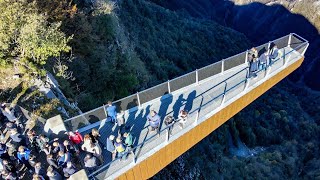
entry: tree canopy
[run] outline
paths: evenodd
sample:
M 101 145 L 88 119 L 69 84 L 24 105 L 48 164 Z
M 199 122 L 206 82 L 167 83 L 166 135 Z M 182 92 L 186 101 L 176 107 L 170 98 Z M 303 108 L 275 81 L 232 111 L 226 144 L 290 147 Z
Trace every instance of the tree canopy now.
M 31 64 L 35 67 L 40 67 L 45 64 L 48 58 L 58 56 L 62 52 L 68 52 L 71 48 L 67 44 L 71 37 L 67 37 L 60 29 L 61 23 L 57 22 L 49 23 L 45 14 L 40 14 L 37 9 L 36 2 L 29 2 L 26 0 L 0 0 L 0 55 L 4 61 L 8 61 L 18 57 L 22 64 L 30 68 L 27 64 Z

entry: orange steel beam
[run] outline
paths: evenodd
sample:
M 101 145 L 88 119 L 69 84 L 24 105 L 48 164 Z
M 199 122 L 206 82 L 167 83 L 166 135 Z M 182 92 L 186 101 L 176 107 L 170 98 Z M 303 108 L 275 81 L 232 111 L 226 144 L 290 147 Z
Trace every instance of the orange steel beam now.
M 125 179 L 129 180 L 134 179 L 138 180 L 150 178 L 177 158 L 208 135 L 223 124 L 232 117 L 260 96 L 295 70 L 302 64 L 304 58 L 302 58 L 297 61 L 281 71 L 243 96 L 238 99 L 227 106 L 215 114 L 180 137 L 169 144 L 135 166 L 117 178 L 120 179 Z

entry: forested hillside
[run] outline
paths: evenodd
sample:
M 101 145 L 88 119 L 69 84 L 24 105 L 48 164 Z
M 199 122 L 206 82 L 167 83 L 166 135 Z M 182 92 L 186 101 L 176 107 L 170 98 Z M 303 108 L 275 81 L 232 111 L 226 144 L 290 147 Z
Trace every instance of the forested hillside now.
M 100 0 L 93 4 L 85 1 L 57 0 L 48 2 L 44 1 L 16 0 L 12 4 L 7 0 L 1 0 L 3 13 L 2 23 L 9 25 L 2 29 L 1 43 L 3 48 L 1 52 L 1 62 L 3 69 L 14 68 L 23 78 L 24 88 L 16 89 L 11 93 L 20 93 L 19 97 L 26 97 L 25 92 L 29 92 L 32 84 L 28 83 L 30 79 L 43 77 L 46 71 L 53 73 L 57 79 L 63 92 L 70 102 L 76 102 L 81 110 L 85 111 L 100 106 L 108 100 L 115 100 L 160 83 L 190 71 L 247 49 L 250 45 L 248 40 L 242 34 L 211 21 L 197 19 L 170 11 L 153 3 L 141 0 L 116 1 L 118 2 Z M 2 90 L 2 101 L 11 101 L 12 97 L 7 96 L 9 91 Z M 25 102 L 25 98 L 17 98 L 19 103 Z M 6 13 L 11 14 L 9 19 L 4 18 Z M 38 27 L 38 29 L 33 29 L 29 26 Z M 27 14 L 16 13 L 21 11 Z M 21 23 L 15 22 L 21 19 Z M 15 27 L 19 32 L 14 31 Z M 40 105 L 42 102 L 37 100 Z
M 176 160 L 154 177 L 154 179 L 236 179 L 240 178 L 251 179 L 320 179 L 319 137 L 320 131 L 319 103 L 320 93 L 315 89 L 319 89 L 319 42 L 319 15 L 317 10 L 319 6 L 319 1 L 313 0 L 302 1 L 268 0 L 247 1 L 243 0 L 224 1 L 220 0 L 192 0 L 188 1 L 174 0 L 170 1 L 162 0 L 150 0 L 175 12 L 183 13 L 197 18 L 216 21 L 225 26 L 233 28 L 243 33 L 256 45 L 289 33 L 295 32 L 309 40 L 310 46 L 306 54 L 306 58 L 301 68 L 288 78 L 270 90 L 257 100 L 247 107 L 189 151 Z
M 67 81 L 70 85 L 65 88 L 68 96 L 79 102 L 80 109 L 88 110 L 101 105 L 109 99 L 115 100 L 160 83 L 172 78 L 221 59 L 244 50 L 249 46 L 248 40 L 242 34 L 209 21 L 201 21 L 172 12 L 154 4 L 141 0 L 129 0 L 127 1 L 120 1 L 116 4 L 112 4 L 113 10 L 110 14 L 101 13 L 94 9 L 88 14 L 84 15 L 81 9 L 72 21 L 74 25 L 70 27 L 69 22 L 66 25 L 67 30 L 75 29 L 73 39 L 71 42 L 76 59 L 68 65 L 74 73 L 75 81 Z M 82 27 L 77 25 L 82 23 Z

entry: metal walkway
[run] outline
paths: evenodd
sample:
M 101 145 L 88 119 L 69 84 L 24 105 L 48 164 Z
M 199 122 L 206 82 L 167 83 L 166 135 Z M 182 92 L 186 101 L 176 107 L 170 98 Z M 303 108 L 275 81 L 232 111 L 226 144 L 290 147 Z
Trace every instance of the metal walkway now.
M 286 67 L 302 58 L 309 44 L 305 39 L 295 34 L 291 34 L 257 47 L 258 51 L 268 50 L 272 42 L 276 44 L 280 50 L 281 54 L 273 64 L 268 66 L 266 70 L 260 70 L 255 78 L 248 78 L 249 72 L 247 58 L 248 60 L 248 52 L 244 52 L 213 64 L 157 86 L 115 102 L 118 108 L 125 111 L 125 117 L 126 125 L 130 126 L 135 139 L 133 154 L 129 154 L 128 159 L 124 161 L 115 160 L 111 162 L 111 154 L 105 150 L 103 152 L 105 164 L 101 166 L 95 172 L 87 172 L 90 178 L 105 179 L 114 179 L 151 155 L 171 142 L 180 137 L 191 129 L 200 124 L 217 112 L 222 109 L 228 104 L 249 92 L 254 88 L 279 72 Z M 78 129 L 82 134 L 86 134 L 90 132 L 93 127 L 99 129 L 104 141 L 111 133 L 117 137 L 118 127 L 106 122 L 106 116 L 105 107 L 103 106 L 83 114 L 65 121 L 68 128 L 75 130 L 80 126 L 85 126 Z M 169 115 L 177 117 L 180 109 L 188 110 L 189 114 L 187 122 L 182 129 L 177 125 L 173 126 L 172 136 L 168 134 L 168 128 L 164 124 L 163 120 L 165 116 Z M 153 132 L 148 131 L 148 123 L 145 118 L 149 114 L 150 110 L 155 110 L 160 115 L 162 120 L 159 137 Z

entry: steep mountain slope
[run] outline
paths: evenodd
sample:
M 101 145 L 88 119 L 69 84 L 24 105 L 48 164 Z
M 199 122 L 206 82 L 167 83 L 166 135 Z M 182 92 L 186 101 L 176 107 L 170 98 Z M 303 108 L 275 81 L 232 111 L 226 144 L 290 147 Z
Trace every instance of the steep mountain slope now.
M 74 34 L 73 40 L 71 41 L 76 59 L 67 65 L 73 73 L 75 80 L 61 80 L 65 92 L 67 96 L 77 101 L 81 109 L 85 111 L 101 105 L 108 100 L 118 99 L 190 71 L 242 51 L 249 47 L 249 42 L 244 35 L 233 30 L 222 26 L 217 23 L 205 20 L 201 20 L 183 16 L 152 3 L 141 0 L 130 0 L 126 1 L 119 1 L 114 5 L 114 9 L 110 14 L 101 12 L 100 8 L 95 8 L 87 12 L 85 8 L 80 9 L 78 13 L 72 18 L 65 20 L 64 25 L 66 33 Z
M 310 47 L 306 54 L 306 59 L 302 67 L 288 79 L 282 82 L 238 114 L 226 124 L 221 127 L 188 152 L 167 167 L 153 178 L 158 179 L 236 179 L 240 177 L 248 179 L 313 179 L 320 178 L 319 163 L 319 135 L 320 125 L 319 116 L 320 104 L 319 99 L 320 93 L 309 89 L 305 84 L 314 89 L 319 89 L 319 62 L 319 55 L 320 40 L 318 32 L 319 20 L 317 1 L 262 1 L 256 2 L 241 0 L 233 2 L 229 1 L 199 0 L 182 1 L 178 0 L 167 1 L 163 0 L 151 0 L 154 2 L 178 13 L 202 19 L 213 20 L 243 33 L 256 45 L 289 33 L 295 32 L 310 40 Z
M 317 90 L 320 90 L 320 79 L 315 77 L 320 76 L 320 56 L 319 52 L 320 42 L 319 30 L 320 26 L 320 15 L 319 13 L 320 5 L 319 1 L 313 0 L 301 1 L 293 0 L 289 1 L 285 0 L 257 0 L 259 1 L 243 0 L 226 1 L 218 0 L 195 0 L 187 1 L 175 0 L 171 1 L 159 0 L 152 0 L 155 2 L 169 9 L 203 19 L 210 19 L 218 22 L 221 24 L 234 29 L 245 34 L 256 46 L 267 41 L 284 35 L 293 32 L 301 35 L 310 41 L 310 46 L 306 54 L 306 60 L 302 67 L 289 78 L 296 81 L 303 80 L 310 87 Z

